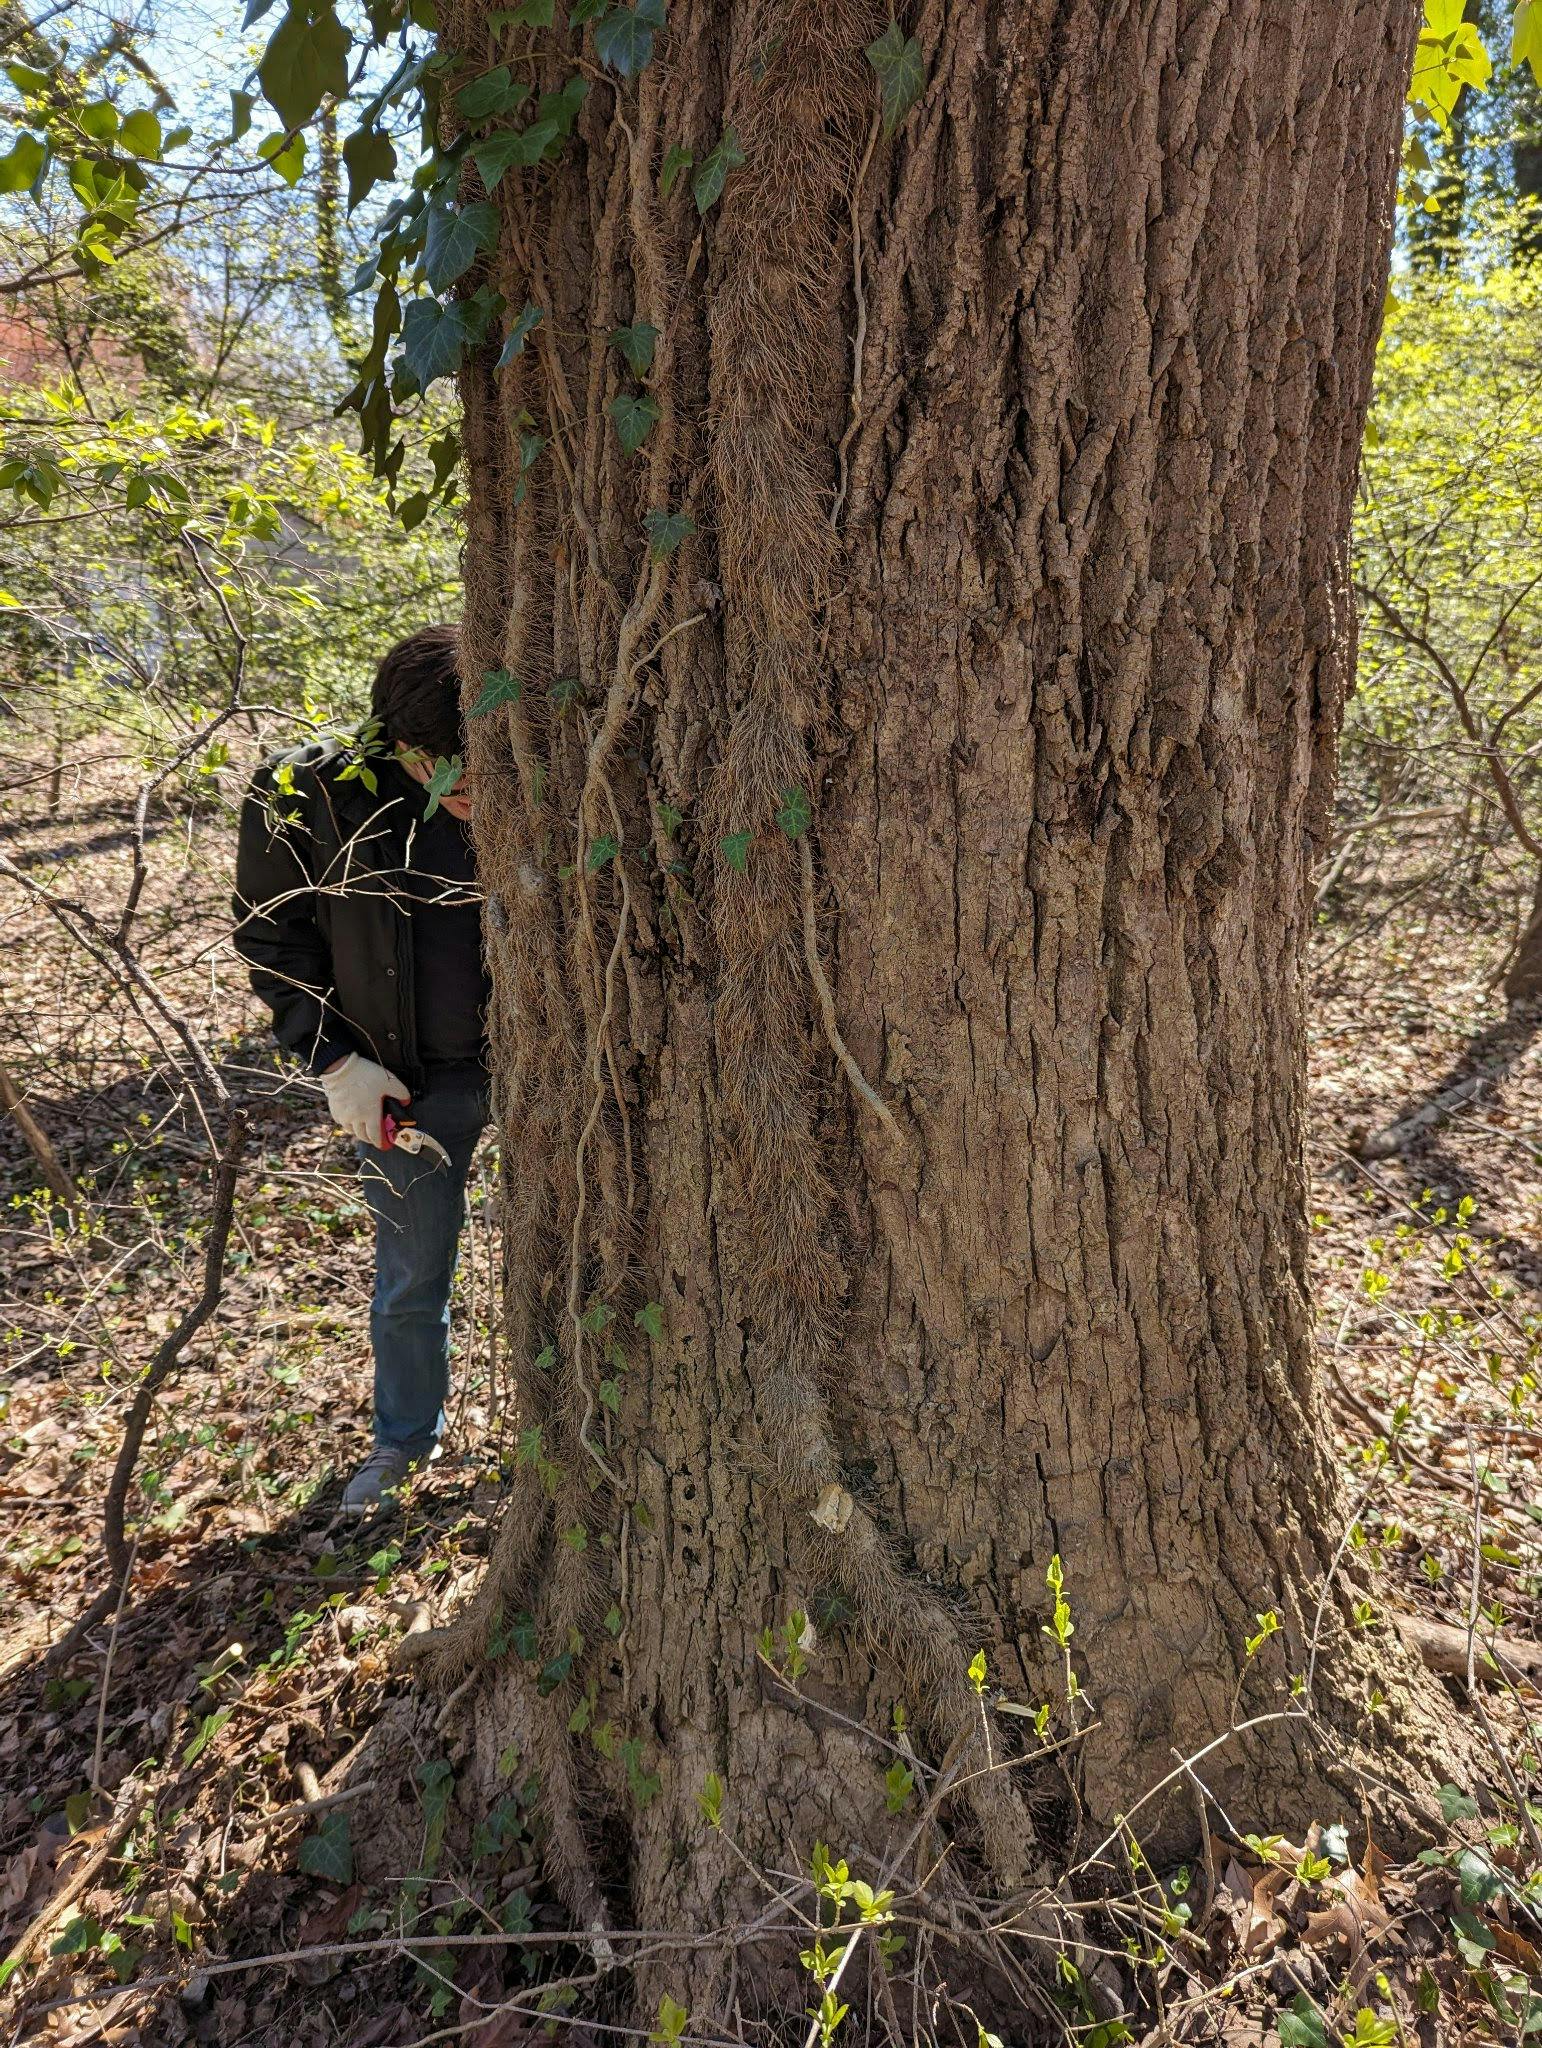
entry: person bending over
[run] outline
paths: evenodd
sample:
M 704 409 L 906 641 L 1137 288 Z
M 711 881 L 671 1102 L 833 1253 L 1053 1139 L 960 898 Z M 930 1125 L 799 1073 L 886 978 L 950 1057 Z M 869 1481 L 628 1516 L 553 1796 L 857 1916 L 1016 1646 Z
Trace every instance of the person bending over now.
M 258 997 L 271 1009 L 275 1038 L 319 1079 L 334 1121 L 358 1141 L 362 1181 L 375 1222 L 375 1277 L 370 1322 L 374 1369 L 373 1451 L 344 1489 L 344 1511 L 370 1513 L 437 1446 L 449 1383 L 449 1299 L 464 1216 L 466 1175 L 488 1112 L 485 1016 L 488 993 L 471 836 L 471 787 L 463 776 L 435 799 L 435 764 L 456 765 L 463 751 L 455 627 L 436 624 L 413 634 L 386 652 L 374 679 L 371 710 L 379 734 L 369 755 L 336 740 L 308 745 L 264 762 L 246 794 L 239 827 L 234 938 Z M 395 1143 L 393 1117 L 409 1124 L 405 1142 Z

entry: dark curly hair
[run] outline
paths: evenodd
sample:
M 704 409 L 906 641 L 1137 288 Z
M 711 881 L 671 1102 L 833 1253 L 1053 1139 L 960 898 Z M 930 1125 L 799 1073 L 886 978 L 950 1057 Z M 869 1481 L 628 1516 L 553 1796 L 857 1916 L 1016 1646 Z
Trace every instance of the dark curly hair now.
M 458 661 L 459 628 L 454 624 L 440 623 L 421 628 L 390 648 L 379 663 L 372 687 L 371 710 L 385 740 L 417 748 L 438 759 L 464 752 Z

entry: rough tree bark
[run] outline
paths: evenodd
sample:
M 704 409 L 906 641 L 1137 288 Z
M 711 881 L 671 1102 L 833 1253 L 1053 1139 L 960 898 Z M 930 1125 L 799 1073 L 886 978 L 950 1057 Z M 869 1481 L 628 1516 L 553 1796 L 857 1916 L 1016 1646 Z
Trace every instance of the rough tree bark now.
M 927 0 L 900 10 L 927 69 L 922 99 L 886 138 L 864 46 L 887 27 L 887 0 L 676 0 L 653 61 L 632 85 L 598 70 L 563 161 L 499 184 L 502 236 L 483 279 L 545 318 L 501 370 L 495 341 L 462 374 L 470 487 L 465 641 L 468 703 L 502 670 L 522 693 L 472 721 L 508 1192 L 508 1316 L 528 1437 L 485 1587 L 442 1651 L 442 1676 L 491 1673 L 474 1735 L 489 1764 L 516 1715 L 544 1772 L 556 1873 L 578 1911 L 622 1883 L 635 1925 L 707 1927 L 745 1903 L 743 1870 L 697 1811 L 705 1774 L 722 1775 L 729 1830 L 781 1869 L 819 1836 L 876 1858 L 886 1839 L 881 1752 L 835 1717 L 788 1698 L 756 1656 L 758 1634 L 803 1609 L 819 1631 L 806 1686 L 837 1713 L 882 1731 L 897 1700 L 934 1766 L 979 1724 L 969 1656 L 1014 1700 L 1063 1699 L 1044 1574 L 1063 1558 L 1079 1674 L 1098 1717 L 1074 1767 L 1090 1815 L 1106 1822 L 1233 1717 L 1280 1707 L 1310 1664 L 1316 1722 L 1278 1721 L 1207 1759 L 1211 1790 L 1264 1826 L 1347 1810 L 1354 1762 L 1381 1747 L 1405 1780 L 1431 1750 L 1423 1692 L 1386 1633 L 1356 1631 L 1343 1569 L 1317 1612 L 1344 1522 L 1311 1357 L 1303 1122 L 1302 940 L 1354 641 L 1346 539 L 1383 290 L 1415 0 Z M 1053 1871 L 1064 1842 L 995 1776 L 957 1799 L 949 1821 L 968 1866 L 1004 1887 Z M 462 81 L 526 46 L 462 0 L 444 30 Z M 727 129 L 745 158 L 700 218 L 691 181 Z M 658 416 L 630 458 L 606 409 L 646 384 Z M 1188 1790 L 1142 1814 L 1156 1852 L 1194 1827 Z M 685 512 L 695 531 L 657 561 L 643 532 L 649 512 Z M 543 87 L 573 70 L 562 30 L 529 39 Z M 658 337 L 641 379 L 606 337 L 646 321 Z M 1273 1609 L 1282 1630 L 1252 1661 L 1243 1641 Z M 665 152 L 680 143 L 696 160 L 663 195 Z

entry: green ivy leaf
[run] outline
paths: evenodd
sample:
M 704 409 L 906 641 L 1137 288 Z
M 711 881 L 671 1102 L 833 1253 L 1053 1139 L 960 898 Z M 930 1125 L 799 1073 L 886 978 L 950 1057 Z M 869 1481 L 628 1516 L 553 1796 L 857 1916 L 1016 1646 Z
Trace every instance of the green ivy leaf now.
M 388 181 L 395 172 L 397 160 L 396 151 L 388 135 L 373 126 L 362 126 L 349 135 L 343 143 L 342 154 L 348 180 L 347 211 L 351 214 L 377 183 Z
M 466 121 L 477 122 L 515 111 L 529 96 L 530 88 L 524 81 L 513 80 L 507 64 L 496 67 L 460 90 L 455 96 L 455 108 Z
M 470 269 L 479 253 L 494 243 L 498 228 L 498 210 L 489 203 L 479 202 L 454 210 L 437 202 L 429 208 L 422 274 L 433 293 L 443 294 Z
M 1463 1903 L 1470 1906 L 1485 1904 L 1503 1890 L 1503 1882 L 1493 1863 L 1485 1853 L 1469 1847 L 1460 1854 L 1456 1865 Z
M 703 216 L 721 196 L 728 173 L 742 166 L 746 160 L 737 140 L 734 130 L 731 126 L 725 129 L 721 139 L 704 160 L 694 179 L 692 188 L 698 213 Z
M 458 369 L 466 346 L 475 338 L 475 325 L 469 302 L 458 300 L 444 303 L 432 298 L 417 298 L 406 306 L 402 324 L 402 355 L 406 367 L 421 393 L 440 377 L 452 374 Z
M 524 130 L 504 131 L 473 144 L 470 152 L 489 194 L 495 191 L 505 172 L 512 166 L 528 166 L 537 162 L 547 147 L 560 134 L 560 124 L 554 118 L 536 119 Z
M 803 788 L 789 787 L 783 790 L 775 816 L 778 826 L 789 839 L 797 839 L 808 829 L 812 819 L 811 804 Z
M 614 1413 L 619 1413 L 621 1402 L 621 1387 L 618 1379 L 610 1377 L 601 1380 L 598 1387 L 598 1395 L 601 1402 Z
M 595 49 L 602 62 L 628 79 L 636 77 L 652 59 L 655 33 L 664 26 L 665 0 L 636 0 L 636 6 L 614 5 L 595 26 Z
M 1447 1783 L 1438 1788 L 1437 1796 L 1444 1818 L 1448 1823 L 1476 1817 L 1479 1811 L 1477 1802 L 1455 1785 Z
M 250 131 L 255 98 L 250 92 L 232 89 L 230 93 L 231 107 L 231 141 L 239 140 Z
M 646 375 L 653 361 L 658 330 L 648 322 L 644 321 L 612 329 L 607 339 L 622 355 L 635 375 L 640 378 Z
M 613 835 L 605 835 L 591 842 L 586 857 L 586 871 L 591 873 L 596 872 L 608 864 L 619 851 L 619 843 Z
M 511 328 L 498 358 L 496 367 L 503 368 L 522 353 L 528 338 L 543 317 L 543 310 L 528 301 Z
M 547 1697 L 563 1683 L 571 1671 L 574 1660 L 572 1652 L 565 1651 L 545 1665 L 537 1678 L 537 1689 L 540 1696 Z
M 467 714 L 468 718 L 478 718 L 504 706 L 519 701 L 522 693 L 522 680 L 505 669 L 485 671 L 482 680 L 483 686 L 478 699 Z
M 663 560 L 673 553 L 684 538 L 695 531 L 694 521 L 684 513 L 650 510 L 644 517 L 643 524 L 650 543 L 650 557 L 656 561 Z
M 625 452 L 630 456 L 640 448 L 660 415 L 660 408 L 652 396 L 622 393 L 611 401 L 608 412 Z
M 334 1811 L 324 1817 L 317 1832 L 305 1838 L 300 1845 L 298 1860 L 300 1870 L 342 1887 L 351 1884 L 353 1873 L 353 1858 L 349 1817 L 346 1812 Z
M 888 137 L 919 98 L 925 86 L 925 74 L 919 42 L 913 37 L 906 37 L 896 20 L 891 19 L 887 29 L 867 47 L 866 54 L 879 80 L 883 136 Z
M 85 1953 L 100 1944 L 105 1930 L 93 1916 L 76 1914 L 65 1926 L 62 1932 L 50 1946 L 50 1956 L 60 1956 Z
M 743 873 L 747 870 L 749 850 L 754 838 L 753 832 L 746 831 L 724 836 L 720 841 L 720 847 L 726 861 L 735 872 Z
M 590 90 L 589 81 L 579 73 L 573 73 L 559 91 L 543 93 L 538 103 L 538 118 L 557 121 L 559 135 L 565 137 L 571 134 L 578 114 Z
M 664 1333 L 663 1312 L 661 1304 L 649 1301 L 634 1313 L 634 1325 L 643 1330 L 652 1343 L 661 1341 Z
M 1297 1995 L 1289 2009 L 1278 2016 L 1277 2028 L 1282 2048 L 1329 2048 L 1322 2015 L 1305 1992 Z
M 520 0 L 520 4 L 493 12 L 489 17 L 490 26 L 496 31 L 513 26 L 549 27 L 553 24 L 554 0 Z
M 674 185 L 682 171 L 690 167 L 694 161 L 693 151 L 687 146 L 677 144 L 671 146 L 666 153 L 661 170 L 660 185 L 663 198 L 668 199 Z
M 572 0 L 569 10 L 571 22 L 575 25 L 582 25 L 604 12 L 611 0 Z
M 311 0 L 294 0 L 270 39 L 257 69 L 265 97 L 288 131 L 299 128 L 315 114 L 325 97 L 344 98 L 348 88 L 347 59 L 353 38 L 328 3 L 313 12 Z

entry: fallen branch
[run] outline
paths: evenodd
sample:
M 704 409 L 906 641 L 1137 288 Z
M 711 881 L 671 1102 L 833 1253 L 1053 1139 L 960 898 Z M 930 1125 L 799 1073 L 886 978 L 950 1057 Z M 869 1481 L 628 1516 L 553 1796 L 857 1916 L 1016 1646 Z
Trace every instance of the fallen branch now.
M 12 1117 L 27 1144 L 48 1187 L 73 1215 L 78 1211 L 80 1198 L 70 1175 L 59 1160 L 47 1135 L 28 1110 L 23 1097 L 4 1065 L 0 1062 L 0 1107 Z
M 1431 1672 L 1467 1680 L 1469 1671 L 1469 1629 L 1420 1616 L 1397 1614 L 1396 1628 Z M 1510 1682 L 1542 1686 L 1542 1644 L 1513 1637 L 1498 1637 L 1478 1644 L 1473 1669 L 1475 1676 L 1496 1683 Z
M 178 1365 L 185 1348 L 215 1310 L 223 1290 L 225 1256 L 233 1222 L 236 1185 L 247 1132 L 244 1112 L 232 1109 L 227 1118 L 223 1148 L 217 1158 L 212 1206 L 205 1251 L 204 1282 L 200 1296 L 159 1346 L 135 1394 L 104 1505 L 103 1543 L 108 1569 L 108 1582 L 50 1653 L 48 1661 L 55 1664 L 70 1655 L 87 1632 L 124 1599 L 134 1558 L 126 1533 L 127 1496 L 157 1393 Z

